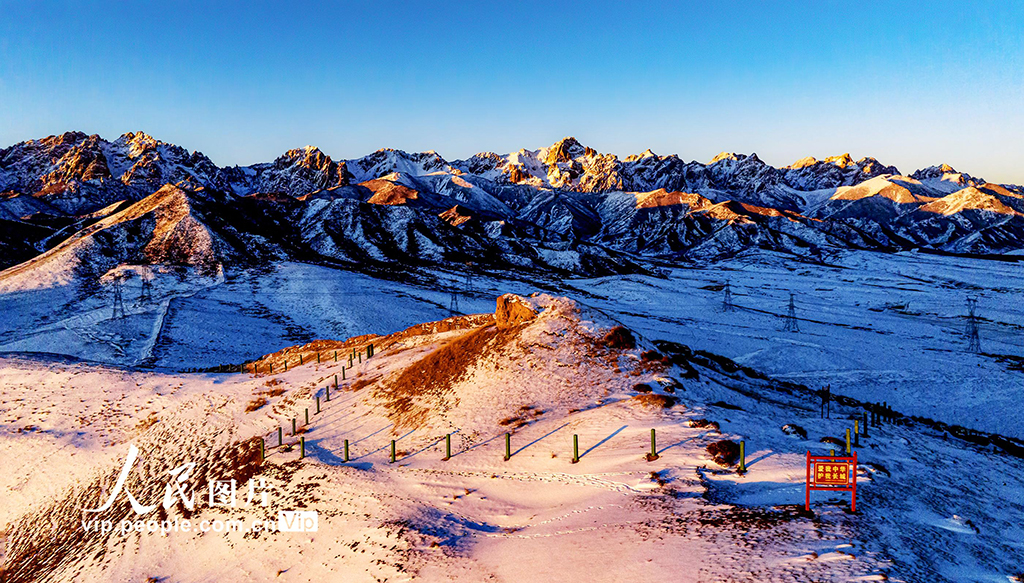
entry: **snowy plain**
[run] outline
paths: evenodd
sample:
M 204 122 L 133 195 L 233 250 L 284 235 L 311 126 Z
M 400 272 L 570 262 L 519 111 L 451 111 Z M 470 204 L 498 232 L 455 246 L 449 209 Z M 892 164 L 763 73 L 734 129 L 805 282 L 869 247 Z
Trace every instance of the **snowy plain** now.
M 183 450 L 262 435 L 269 443 L 327 387 L 344 363 L 307 364 L 273 375 L 186 373 L 184 369 L 241 363 L 315 340 L 391 333 L 449 316 L 453 287 L 462 313 L 490 313 L 499 294 L 544 292 L 570 298 L 583 312 L 582 328 L 604 329 L 618 321 L 643 336 L 642 346 L 609 365 L 581 356 L 583 342 L 569 342 L 576 317 L 544 318 L 521 333 L 529 350 L 481 360 L 457 386 L 461 412 L 416 428 L 399 427 L 372 389 L 345 390 L 404 370 L 422 356 L 458 339 L 463 332 L 438 333 L 383 349 L 374 359 L 355 364 L 329 407 L 315 416 L 306 435 L 308 458 L 299 463 L 296 448 L 270 453 L 277 508 L 313 507 L 322 514 L 319 534 L 190 536 L 146 534 L 110 541 L 105 555 L 53 574 L 56 580 L 319 580 L 453 580 L 544 581 L 564 579 L 663 581 L 1013 581 L 1024 567 L 1024 462 L 919 426 L 878 426 L 859 450 L 862 483 L 857 515 L 844 511 L 847 498 L 814 494 L 814 518 L 801 515 L 804 452 L 826 453 L 860 411 L 839 407 L 824 421 L 812 396 L 703 368 L 674 392 L 683 404 L 664 411 L 637 409 L 631 401 L 635 382 L 657 387 L 681 371 L 651 372 L 638 365 L 638 353 L 665 339 L 725 356 L 771 376 L 869 401 L 885 401 L 902 412 L 1021 437 L 1021 276 L 1017 264 L 926 255 L 840 254 L 825 267 L 762 251 L 700 268 L 666 267 L 661 275 L 555 280 L 520 275 L 425 271 L 384 279 L 298 262 L 205 278 L 157 273 L 150 301 L 124 291 L 127 318 L 112 320 L 109 290 L 84 294 L 68 287 L 0 295 L 1 452 L 16 463 L 0 478 L 0 521 L 6 531 L 20 517 L 120 463 L 128 443 L 146 443 L 151 421 L 181 437 Z M 722 438 L 746 441 L 749 471 L 742 475 L 711 462 L 705 447 Z M 549 412 L 514 430 L 513 459 L 502 461 L 503 416 L 514 414 L 522 401 Z M 964 297 L 979 297 L 982 354 L 966 351 Z M 782 330 L 790 292 L 794 293 L 800 332 Z M 457 455 L 441 463 L 444 423 L 451 423 Z M 659 461 L 643 461 L 652 427 L 659 433 Z M 581 438 L 581 463 L 570 465 L 572 434 Z M 387 463 L 391 438 L 399 445 L 399 463 Z M 788 423 L 803 427 L 807 438 L 779 430 Z M 722 431 L 692 426 L 697 419 L 714 420 Z M 270 402 L 253 412 L 244 409 L 261 394 Z M 345 439 L 353 446 L 352 463 L 341 462 Z M 734 309 L 723 306 L 725 282 L 732 290 Z

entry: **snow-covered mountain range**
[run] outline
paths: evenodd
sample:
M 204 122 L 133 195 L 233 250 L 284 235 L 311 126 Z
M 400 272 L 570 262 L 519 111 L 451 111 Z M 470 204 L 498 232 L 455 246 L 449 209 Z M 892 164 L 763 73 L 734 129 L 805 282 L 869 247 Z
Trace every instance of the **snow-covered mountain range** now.
M 69 270 L 87 263 L 160 262 L 213 265 L 228 259 L 296 258 L 335 262 L 457 262 L 585 274 L 619 273 L 640 270 L 644 259 L 707 260 L 755 247 L 812 255 L 833 248 L 892 250 L 918 249 L 980 255 L 1013 255 L 1024 249 L 1024 187 L 988 183 L 942 164 L 904 175 L 872 158 L 852 159 L 848 154 L 819 160 L 809 157 L 779 169 L 753 155 L 722 153 L 706 164 L 650 152 L 623 158 L 597 152 L 569 136 L 549 147 L 506 154 L 482 153 L 465 160 L 447 161 L 435 152 L 412 153 L 384 148 L 360 159 L 335 160 L 315 147 L 290 150 L 272 162 L 220 168 L 205 155 L 134 132 L 110 141 L 76 131 L 0 148 L 0 267 L 57 260 Z

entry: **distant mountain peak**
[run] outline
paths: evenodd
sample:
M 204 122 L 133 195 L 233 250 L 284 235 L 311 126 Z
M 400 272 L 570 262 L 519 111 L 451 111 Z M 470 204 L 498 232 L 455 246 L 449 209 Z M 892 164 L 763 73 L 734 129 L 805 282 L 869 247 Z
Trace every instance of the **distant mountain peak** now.
M 742 160 L 745 156 L 734 153 L 723 151 L 711 159 L 710 164 L 714 164 L 721 161 L 726 160 L 737 161 Z
M 568 162 L 580 156 L 593 156 L 597 152 L 591 148 L 584 146 L 575 138 L 570 136 L 556 142 L 547 150 L 544 162 L 550 165 L 562 162 Z
M 837 156 L 832 156 L 825 158 L 824 162 L 833 164 L 839 167 L 844 169 L 850 166 L 855 164 L 850 154 L 849 153 L 845 153 Z

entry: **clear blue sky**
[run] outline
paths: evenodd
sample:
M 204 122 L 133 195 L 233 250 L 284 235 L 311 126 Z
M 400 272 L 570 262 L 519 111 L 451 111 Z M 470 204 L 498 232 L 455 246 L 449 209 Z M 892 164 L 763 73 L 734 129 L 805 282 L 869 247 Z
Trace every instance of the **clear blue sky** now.
M 358 157 L 381 147 L 435 151 L 452 160 L 486 150 L 501 152 L 545 146 L 568 134 L 590 146 L 624 156 L 647 148 L 705 162 L 720 151 L 751 152 L 778 166 L 808 155 L 822 157 L 849 151 L 856 158 L 870 154 L 907 172 L 941 161 L 993 181 L 1024 183 L 1024 12 L 1021 2 L 728 2 L 629 3 L 463 2 L 252 3 L 180 2 L 144 6 L 107 2 L 54 3 L 0 0 L 0 146 L 74 129 L 114 138 L 125 131 L 143 130 L 160 139 L 204 152 L 220 165 L 271 160 L 288 148 L 314 143 L 335 158 Z

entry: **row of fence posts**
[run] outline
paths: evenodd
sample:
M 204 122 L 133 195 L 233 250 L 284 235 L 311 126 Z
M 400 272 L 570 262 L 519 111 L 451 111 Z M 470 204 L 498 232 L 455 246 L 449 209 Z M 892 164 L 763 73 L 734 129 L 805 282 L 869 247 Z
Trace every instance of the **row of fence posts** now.
M 861 438 L 868 439 L 870 435 L 870 426 L 879 427 L 884 423 L 894 423 L 899 416 L 885 401 L 883 403 L 867 403 L 862 406 L 867 410 L 862 412 L 859 418 L 853 417 L 852 441 L 851 437 L 851 431 L 848 427 L 845 431 L 845 452 L 846 456 L 852 455 L 852 448 L 861 446 Z M 832 450 L 830 455 L 835 455 L 835 450 Z
M 362 362 L 362 352 L 354 348 L 349 357 L 349 363 L 347 367 L 343 366 L 341 370 L 341 380 L 346 380 L 346 369 L 354 367 L 354 362 Z M 261 435 L 260 442 L 260 460 L 261 464 L 266 458 L 266 449 L 265 440 Z M 305 458 L 305 436 L 299 436 L 298 442 L 300 449 L 300 459 Z M 280 425 L 277 429 L 278 437 L 277 448 L 284 448 L 283 429 Z M 321 413 L 321 402 L 319 394 L 314 395 L 315 410 L 314 415 Z M 294 438 L 298 434 L 297 419 L 293 417 L 291 421 L 292 425 L 291 434 Z M 349 462 L 349 447 L 348 440 L 344 441 L 344 461 Z M 374 345 L 370 343 L 366 347 L 367 360 L 374 355 Z M 325 387 L 324 402 L 330 402 L 331 398 L 330 384 Z M 308 406 L 304 411 L 305 422 L 303 426 L 308 426 L 310 422 L 310 412 Z M 334 377 L 334 386 L 336 394 L 339 389 L 339 378 L 337 373 Z M 253 363 L 253 369 L 254 375 L 258 370 L 258 363 Z M 334 362 L 338 361 L 338 353 L 334 350 Z M 317 356 L 317 362 L 321 363 L 321 357 L 318 351 Z M 300 365 L 305 361 L 300 353 Z M 392 443 L 392 459 L 394 456 L 394 443 Z M 287 372 L 287 358 L 284 365 Z M 270 367 L 271 374 L 273 369 L 271 362 Z
M 872 424 L 877 427 L 883 423 L 896 421 L 896 412 L 884 402 L 864 404 L 866 411 L 862 413 L 860 419 L 854 418 L 852 437 L 850 428 L 845 429 L 845 451 L 847 456 L 852 455 L 852 447 L 860 447 L 860 437 L 869 438 L 869 428 Z M 362 352 L 353 348 L 353 352 L 349 356 L 349 365 L 341 369 L 341 380 L 346 380 L 346 368 L 351 368 L 357 362 L 362 363 Z M 657 451 L 656 430 L 651 428 L 651 450 L 645 457 L 648 462 L 660 459 Z M 822 416 L 830 414 L 831 392 L 827 387 L 822 390 Z M 745 461 L 745 440 L 740 440 L 739 445 L 739 462 L 737 470 L 741 473 L 748 471 Z M 573 456 L 570 463 L 576 464 L 580 462 L 578 434 L 573 434 Z M 512 458 L 511 443 L 511 433 L 505 432 L 504 462 Z M 451 451 L 451 433 L 445 435 L 445 455 L 441 461 L 448 461 L 453 457 Z M 397 461 L 397 451 L 396 440 L 392 439 L 390 445 L 390 464 Z M 349 439 L 344 441 L 343 461 L 347 464 L 350 460 Z M 299 436 L 300 459 L 305 458 L 305 443 L 304 436 Z M 278 447 L 284 447 L 283 429 L 278 427 Z M 265 441 L 261 437 L 260 444 L 261 462 L 266 458 L 265 449 Z M 315 414 L 319 414 L 321 410 L 320 396 L 316 394 L 315 399 Z M 374 348 L 372 343 L 366 346 L 367 359 L 374 355 Z M 297 418 L 292 418 L 292 437 L 297 435 Z M 306 427 L 310 424 L 309 407 L 304 410 Z M 325 389 L 325 402 L 330 402 L 330 384 Z M 339 377 L 335 375 L 334 387 L 337 393 L 339 385 Z M 317 352 L 317 363 L 321 362 L 320 352 Z M 334 351 L 334 361 L 337 362 L 338 354 Z M 300 365 L 304 359 L 300 353 Z M 834 448 L 829 455 L 835 455 Z M 254 362 L 254 372 L 258 369 Z M 287 360 L 284 367 L 287 371 Z
M 357 351 L 354 347 L 352 352 L 348 357 L 348 368 L 351 368 L 357 362 L 362 364 L 362 351 Z M 374 345 L 371 343 L 366 346 L 366 358 L 371 358 L 374 354 Z M 259 362 L 253 362 L 252 374 L 259 374 Z M 274 371 L 273 362 L 267 362 L 267 373 L 272 375 Z M 322 353 L 318 351 L 316 354 L 316 360 L 317 364 L 322 364 Z M 299 366 L 305 365 L 304 355 L 300 351 L 299 356 Z M 288 358 L 286 354 L 283 365 L 284 372 L 288 372 Z M 333 354 L 334 363 L 338 363 L 338 351 L 334 349 Z M 245 365 L 238 365 L 239 372 Z M 228 369 L 228 365 L 223 366 L 218 368 Z M 345 368 L 343 367 L 342 371 L 343 381 Z
M 651 428 L 651 451 L 646 457 L 647 461 L 653 461 L 658 459 L 656 440 L 656 430 Z M 511 433 L 505 432 L 503 461 L 508 461 L 512 459 L 511 442 Z M 451 447 L 451 432 L 444 436 L 445 448 L 445 455 L 441 461 L 448 461 L 453 457 Z M 571 460 L 572 465 L 580 462 L 578 434 L 573 434 L 573 456 Z M 747 472 L 745 461 L 745 441 L 740 441 L 740 454 L 738 471 Z M 391 439 L 390 446 L 389 463 L 396 463 L 398 459 L 396 439 Z M 350 462 L 350 449 L 349 440 L 345 439 L 343 443 L 343 463 Z M 304 436 L 299 436 L 300 454 L 300 459 L 305 457 L 305 449 Z M 284 447 L 283 429 L 278 426 L 278 442 L 277 447 Z M 261 437 L 260 442 L 261 463 L 266 458 L 265 447 L 265 441 Z M 292 418 L 292 436 L 296 433 L 296 420 Z M 308 408 L 307 411 L 307 425 L 308 423 Z M 329 392 L 326 400 L 329 401 Z

